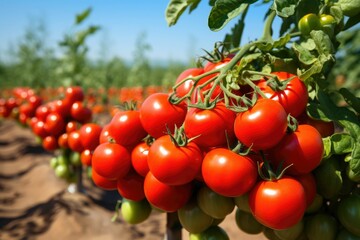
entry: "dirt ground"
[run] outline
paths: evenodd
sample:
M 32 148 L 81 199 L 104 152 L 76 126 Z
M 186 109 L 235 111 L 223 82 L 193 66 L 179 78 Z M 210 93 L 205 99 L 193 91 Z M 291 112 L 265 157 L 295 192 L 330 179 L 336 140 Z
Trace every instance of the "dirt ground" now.
M 93 185 L 89 179 L 84 178 L 85 193 L 70 193 L 66 182 L 56 177 L 53 170 L 50 166 L 49 161 L 53 155 L 43 150 L 36 142 L 34 136 L 29 129 L 23 128 L 13 121 L 9 120 L 0 120 L 0 240 L 18 239 L 29 240 L 33 239 L 46 240 L 66 239 L 71 240 L 110 240 L 114 239 L 129 240 L 143 239 L 150 240 L 164 239 L 166 220 L 166 214 L 153 212 L 148 220 L 138 225 L 131 225 L 125 222 L 120 217 L 115 223 L 111 222 L 116 202 L 120 197 L 117 192 L 103 191 Z M 221 225 L 228 233 L 231 239 L 255 240 L 266 239 L 262 234 L 252 236 L 244 234 L 236 227 L 233 212 Z M 188 239 L 188 233 L 183 230 L 182 235 L 184 240 Z

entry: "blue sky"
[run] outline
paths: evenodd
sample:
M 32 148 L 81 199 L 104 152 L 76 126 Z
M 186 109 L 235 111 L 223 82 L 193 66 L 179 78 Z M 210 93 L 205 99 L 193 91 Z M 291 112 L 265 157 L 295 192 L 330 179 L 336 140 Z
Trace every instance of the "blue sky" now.
M 90 48 L 89 57 L 98 59 L 104 42 L 107 47 L 107 57 L 117 56 L 131 61 L 135 46 L 135 42 L 142 33 L 146 34 L 145 42 L 152 46 L 147 55 L 150 59 L 163 61 L 172 60 L 185 61 L 203 54 L 202 49 L 211 50 L 216 41 L 221 41 L 225 35 L 235 23 L 231 21 L 226 28 L 218 32 L 212 32 L 207 25 L 207 20 L 210 9 L 208 5 L 208 0 L 202 0 L 198 8 L 191 13 L 185 12 L 175 26 L 168 27 L 165 18 L 165 11 L 169 0 L 135 0 L 129 1 L 115 0 L 16 0 L 0 0 L 0 60 L 6 57 L 6 51 L 10 45 L 14 46 L 21 40 L 32 19 L 44 21 L 48 34 L 47 45 L 58 50 L 57 43 L 62 40 L 64 35 L 71 31 L 74 23 L 75 15 L 89 7 L 93 10 L 89 18 L 74 31 L 80 30 L 91 24 L 101 26 L 102 30 L 89 37 L 87 44 Z M 253 6 L 249 11 L 242 43 L 252 40 L 261 36 L 263 23 L 263 16 L 269 6 Z

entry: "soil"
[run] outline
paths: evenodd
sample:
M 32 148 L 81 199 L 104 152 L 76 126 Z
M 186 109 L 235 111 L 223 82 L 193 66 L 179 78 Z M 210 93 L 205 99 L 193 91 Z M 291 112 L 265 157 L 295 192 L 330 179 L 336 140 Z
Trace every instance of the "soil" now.
M 137 225 L 131 225 L 125 222 L 120 216 L 115 222 L 111 222 L 116 203 L 120 196 L 116 191 L 104 191 L 93 185 L 90 179 L 84 177 L 84 193 L 72 193 L 68 191 L 69 184 L 65 181 L 56 177 L 54 171 L 50 166 L 49 161 L 55 155 L 45 151 L 36 141 L 33 134 L 30 130 L 19 125 L 13 120 L 0 120 L 0 240 L 24 239 L 55 240 L 60 239 L 75 240 L 110 240 L 114 239 L 129 240 L 135 240 L 139 239 L 154 240 L 164 239 L 166 228 L 166 214 L 154 211 L 146 221 Z M 249 235 L 242 232 L 236 227 L 234 211 L 219 225 L 227 231 L 231 239 L 255 240 L 266 239 L 262 234 L 254 235 Z M 188 233 L 183 229 L 182 234 L 184 240 L 188 239 Z

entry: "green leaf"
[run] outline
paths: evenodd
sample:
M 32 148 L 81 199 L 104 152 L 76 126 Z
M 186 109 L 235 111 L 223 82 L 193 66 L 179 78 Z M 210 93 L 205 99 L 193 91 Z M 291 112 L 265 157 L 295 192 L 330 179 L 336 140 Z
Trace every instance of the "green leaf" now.
M 314 63 L 319 60 L 309 51 L 309 50 L 305 48 L 301 45 L 296 43 L 293 43 L 292 47 L 297 55 L 300 62 L 306 65 L 310 65 Z
M 286 18 L 291 16 L 294 15 L 296 6 L 298 1 L 299 0 L 275 0 L 273 6 L 273 7 L 276 12 L 278 16 Z
M 353 177 L 357 179 L 360 179 L 360 144 L 358 141 L 355 145 L 351 155 L 351 159 L 349 163 L 349 167 L 352 172 Z
M 311 38 L 313 39 L 317 49 L 318 53 L 321 54 L 329 55 L 334 53 L 335 51 L 334 47 L 331 40 L 327 34 L 323 31 L 319 30 L 319 31 L 314 30 L 310 32 Z
M 226 0 L 217 0 L 214 7 L 211 10 L 208 20 L 208 24 L 209 28 L 213 31 L 218 31 L 222 29 L 229 21 L 238 16 L 243 12 L 245 11 L 249 4 L 250 4 L 257 1 L 256 0 L 250 1 L 227 0 Z
M 340 7 L 338 6 L 331 6 L 330 10 L 330 14 L 334 17 L 338 25 L 341 21 L 342 21 L 344 16 L 343 17 L 343 13 Z
M 341 88 L 339 91 L 339 92 L 343 97 L 346 102 L 347 103 L 348 103 L 350 107 L 351 107 L 358 113 L 360 113 L 360 98 L 359 98 L 352 94 L 349 90 L 345 88 Z
M 354 140 L 349 134 L 345 133 L 337 133 L 330 136 L 328 137 L 323 139 L 325 150 L 324 158 L 330 157 L 332 155 L 340 155 L 352 152 L 354 144 Z
M 298 72 L 298 75 L 301 80 L 305 81 L 311 77 L 313 75 L 321 72 L 323 67 L 323 64 L 317 58 L 316 60 L 311 66 L 311 67 L 303 71 Z
M 341 10 L 343 11 L 344 15 L 351 17 L 352 17 L 360 13 L 360 0 L 338 0 L 337 5 L 340 6 Z
M 285 46 L 290 40 L 291 38 L 289 34 L 287 34 L 274 41 L 270 41 L 272 42 L 266 41 L 264 41 L 256 43 L 256 46 L 263 51 L 267 52 L 275 48 L 281 48 Z
M 190 12 L 194 10 L 198 5 L 201 0 L 171 0 L 168 5 L 165 12 L 165 17 L 168 24 L 168 26 L 172 26 L 176 24 L 178 20 L 185 10 L 189 7 L 189 10 Z
M 76 15 L 76 19 L 75 23 L 78 24 L 79 24 L 85 20 L 90 14 L 92 10 L 93 9 L 89 8 L 87 9 L 81 13 Z

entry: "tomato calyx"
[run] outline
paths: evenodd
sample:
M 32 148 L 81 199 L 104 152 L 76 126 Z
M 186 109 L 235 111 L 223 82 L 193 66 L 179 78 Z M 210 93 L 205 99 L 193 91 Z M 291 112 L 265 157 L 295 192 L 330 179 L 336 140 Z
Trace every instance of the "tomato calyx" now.
M 214 48 L 212 53 L 204 49 L 203 50 L 206 54 L 205 56 L 201 56 L 199 59 L 199 63 L 200 65 L 203 60 L 210 62 L 211 63 L 217 63 L 223 61 L 229 54 L 228 50 L 225 48 L 225 44 L 222 42 L 219 41 L 214 44 Z
M 111 219 L 111 222 L 115 222 L 118 218 L 119 216 L 119 212 L 122 204 L 122 200 L 117 200 L 117 202 L 115 206 L 115 209 L 114 214 Z
M 185 132 L 184 127 L 182 126 L 179 128 L 178 129 L 176 125 L 175 127 L 173 135 L 170 130 L 167 127 L 168 134 L 171 140 L 175 146 L 179 147 L 183 147 L 187 146 L 188 143 L 197 137 L 198 136 L 189 139 L 186 135 Z
M 284 91 L 287 87 L 288 83 L 289 83 L 297 76 L 293 76 L 285 80 L 281 81 L 280 80 L 275 74 L 273 77 L 269 78 L 266 82 L 267 85 L 275 92 Z
M 287 132 L 287 133 L 291 133 L 296 131 L 298 127 L 298 122 L 295 117 L 294 117 L 289 114 L 287 118 L 288 123 Z
M 291 164 L 283 168 L 283 162 L 282 160 L 276 169 L 275 171 L 261 150 L 260 153 L 261 157 L 262 155 L 263 163 L 257 162 L 259 176 L 264 180 L 269 181 L 275 181 L 281 179 L 284 175 L 287 169 L 291 167 L 294 164 Z

